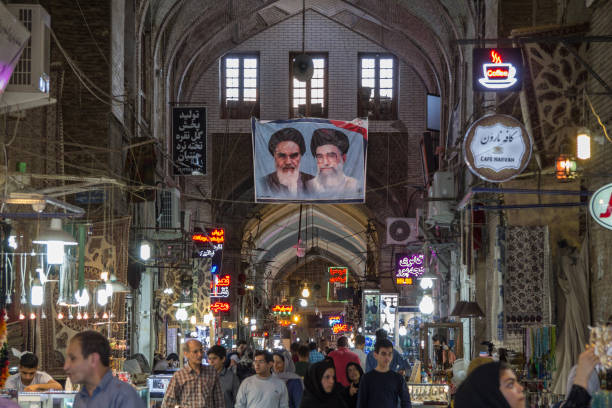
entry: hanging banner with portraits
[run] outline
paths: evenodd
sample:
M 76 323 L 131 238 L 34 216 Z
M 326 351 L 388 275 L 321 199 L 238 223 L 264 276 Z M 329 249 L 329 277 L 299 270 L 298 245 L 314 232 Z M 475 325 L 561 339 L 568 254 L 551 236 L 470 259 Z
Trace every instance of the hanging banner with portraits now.
M 307 118 L 277 121 L 259 121 L 253 117 L 252 124 L 255 188 L 255 201 L 273 203 L 296 202 L 345 203 L 365 203 L 365 183 L 367 140 L 367 120 L 359 119 L 347 121 Z

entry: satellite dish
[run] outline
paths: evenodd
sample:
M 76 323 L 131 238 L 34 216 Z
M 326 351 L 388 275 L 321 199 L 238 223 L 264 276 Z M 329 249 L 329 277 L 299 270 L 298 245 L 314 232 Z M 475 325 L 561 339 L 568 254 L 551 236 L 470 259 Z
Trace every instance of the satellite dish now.
M 297 80 L 302 82 L 306 82 L 312 78 L 314 68 L 312 59 L 309 55 L 305 54 L 299 54 L 294 58 L 293 63 L 293 75 Z

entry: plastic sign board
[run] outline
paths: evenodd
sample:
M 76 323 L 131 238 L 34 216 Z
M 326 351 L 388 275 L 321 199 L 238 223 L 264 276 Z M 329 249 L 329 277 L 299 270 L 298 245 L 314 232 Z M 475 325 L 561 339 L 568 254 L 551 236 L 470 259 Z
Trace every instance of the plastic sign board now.
M 339 291 L 343 289 L 348 287 L 348 267 L 336 266 L 338 267 L 329 267 L 328 270 L 327 297 L 327 302 L 345 302 L 348 300 L 342 300 L 339 295 Z
M 473 123 L 466 133 L 463 143 L 463 149 L 464 159 L 472 172 L 479 177 L 489 182 L 505 182 L 519 175 L 527 166 L 531 157 L 533 142 L 522 123 L 510 116 L 497 114 L 484 116 Z
M 520 48 L 475 48 L 473 51 L 473 90 L 485 92 L 499 92 L 520 91 L 522 86 L 523 72 L 523 60 Z
M 347 282 L 348 272 L 348 268 L 346 267 L 330 267 L 328 268 L 329 276 L 329 281 L 330 283 L 334 283 L 338 282 L 341 283 L 345 283 Z
M 424 259 L 424 253 L 402 253 L 400 254 L 396 254 L 395 261 L 395 275 L 397 284 L 406 285 L 411 285 L 414 283 L 414 279 L 420 276 L 425 272 Z
M 230 310 L 230 304 L 227 302 L 218 301 L 213 303 L 210 306 L 211 311 L 216 312 L 214 313 L 222 312 L 226 312 Z
M 206 146 L 207 130 L 206 107 L 172 107 L 172 127 L 173 175 L 206 175 Z
M 211 297 L 218 297 L 225 298 L 229 297 L 230 293 L 229 292 L 229 288 L 231 280 L 230 275 L 226 275 L 220 278 L 218 275 L 213 275 L 213 278 L 211 282 Z
M 589 205 L 589 212 L 596 222 L 603 227 L 608 229 L 612 229 L 612 184 L 607 184 L 596 191 L 592 196 Z

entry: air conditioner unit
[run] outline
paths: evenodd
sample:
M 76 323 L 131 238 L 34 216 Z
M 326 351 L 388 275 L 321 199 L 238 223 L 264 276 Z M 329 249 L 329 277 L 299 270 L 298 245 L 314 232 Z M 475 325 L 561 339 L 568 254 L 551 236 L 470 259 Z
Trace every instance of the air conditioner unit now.
M 31 36 L 26 45 L 10 79 L 7 91 L 20 92 L 40 92 L 49 93 L 50 57 L 50 16 L 42 6 L 35 4 L 7 4 L 6 7 L 25 27 L 30 32 Z
M 426 222 L 431 225 L 450 225 L 454 219 L 454 213 L 450 210 L 454 207 L 455 191 L 453 172 L 435 172 L 432 184 L 429 189 L 428 193 L 428 197 L 433 200 L 429 201 L 428 206 L 428 213 Z
M 177 188 L 163 189 L 160 194 L 161 208 L 159 220 L 159 227 L 163 229 L 172 229 L 181 228 L 181 219 L 180 196 L 180 192 Z
M 418 240 L 417 232 L 418 230 L 415 218 L 386 218 L 387 234 L 386 244 L 391 245 L 403 245 L 409 242 Z

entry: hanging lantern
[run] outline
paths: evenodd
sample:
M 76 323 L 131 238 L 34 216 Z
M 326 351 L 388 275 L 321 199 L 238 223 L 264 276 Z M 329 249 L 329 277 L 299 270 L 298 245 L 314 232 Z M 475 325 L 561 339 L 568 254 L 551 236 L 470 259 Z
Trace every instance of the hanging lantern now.
M 36 318 L 36 314 L 33 312 L 31 312 L 29 316 L 29 317 L 31 320 L 35 320 Z
M 57 319 L 60 320 L 64 319 L 64 314 L 60 311 L 57 316 Z
M 61 265 L 64 261 L 64 246 L 73 245 L 77 245 L 76 240 L 68 233 L 63 230 L 61 219 L 57 218 L 53 218 L 48 229 L 42 231 L 33 242 L 35 244 L 46 244 L 47 248 L 47 263 L 53 265 Z
M 86 287 L 85 287 L 81 290 L 77 290 L 75 293 L 75 297 L 78 304 L 78 306 L 85 307 L 89 304 L 90 298 L 89 293 Z
M 577 145 L 576 155 L 578 159 L 583 160 L 589 159 L 591 156 L 591 139 L 589 131 L 585 127 L 578 130 L 576 141 Z
M 31 285 L 31 305 L 34 306 L 41 306 L 43 302 L 44 296 L 43 287 L 39 279 L 35 278 Z
M 557 180 L 562 181 L 571 181 L 576 177 L 577 173 L 577 165 L 575 159 L 569 155 L 561 153 L 556 160 L 556 172 L 555 172 Z

